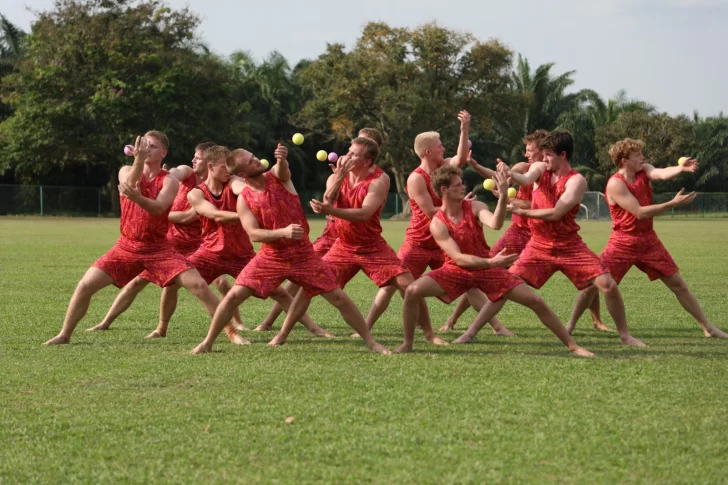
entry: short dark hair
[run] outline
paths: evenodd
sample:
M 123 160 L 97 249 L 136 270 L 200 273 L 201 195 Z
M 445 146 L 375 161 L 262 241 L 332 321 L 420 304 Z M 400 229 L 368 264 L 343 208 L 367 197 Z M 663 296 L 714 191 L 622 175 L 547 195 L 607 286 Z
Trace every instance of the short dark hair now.
M 209 142 L 204 142 L 199 144 L 195 147 L 195 151 L 199 151 L 203 152 L 208 149 L 216 145 L 216 144 L 217 143 L 208 141 Z
M 358 135 L 359 137 L 364 136 L 371 139 L 375 141 L 380 148 L 383 143 L 383 139 L 382 135 L 378 129 L 366 127 L 359 130 Z
M 433 172 L 431 176 L 431 185 L 438 196 L 441 194 L 441 187 L 449 187 L 452 182 L 452 177 L 458 176 L 462 177 L 462 170 L 449 164 L 444 164 Z
M 354 144 L 363 145 L 365 148 L 365 156 L 372 161 L 372 164 L 375 164 L 379 156 L 379 147 L 375 141 L 370 138 L 364 137 L 357 137 L 351 142 Z
M 550 149 L 559 155 L 563 152 L 566 152 L 566 159 L 571 160 L 574 147 L 574 141 L 572 136 L 568 132 L 560 131 L 554 131 L 544 138 L 540 145 L 542 149 Z

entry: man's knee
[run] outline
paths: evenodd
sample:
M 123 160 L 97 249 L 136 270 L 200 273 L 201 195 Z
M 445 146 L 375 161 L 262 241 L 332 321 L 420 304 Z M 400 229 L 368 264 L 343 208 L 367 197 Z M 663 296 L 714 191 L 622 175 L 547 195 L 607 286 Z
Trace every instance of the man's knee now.
M 596 277 L 593 283 L 598 290 L 606 295 L 616 294 L 619 293 L 618 285 L 614 279 L 610 274 L 603 274 Z

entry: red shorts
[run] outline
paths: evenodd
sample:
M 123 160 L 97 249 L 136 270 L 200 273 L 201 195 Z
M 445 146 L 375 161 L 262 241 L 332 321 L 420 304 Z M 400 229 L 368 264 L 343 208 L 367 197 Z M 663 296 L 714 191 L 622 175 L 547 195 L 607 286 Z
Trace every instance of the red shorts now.
M 182 240 L 177 238 L 173 238 L 168 236 L 167 241 L 181 254 L 186 258 L 190 257 L 200 248 L 201 240 L 191 240 L 193 241 L 186 240 Z
M 146 279 L 162 287 L 169 286 L 177 275 L 187 270 L 192 269 L 192 265 L 170 245 L 158 246 L 146 246 L 141 245 L 134 247 L 120 240 L 105 254 L 96 261 L 92 266 L 100 269 L 110 275 L 114 280 L 114 285 L 120 288 L 124 286 L 137 276 L 144 272 Z
M 641 236 L 630 236 L 613 232 L 606 246 L 601 255 L 601 260 L 617 283 L 620 283 L 628 271 L 633 265 L 646 274 L 651 281 L 663 277 L 671 276 L 679 271 L 678 267 L 662 243 L 654 232 Z
M 513 288 L 523 283 L 521 279 L 508 272 L 505 268 L 487 268 L 472 270 L 467 269 L 451 264 L 446 264 L 440 268 L 430 272 L 425 276 L 431 278 L 440 285 L 446 294 L 437 298 L 448 304 L 472 288 L 478 288 L 485 293 L 490 301 L 498 301 Z
M 434 249 L 429 249 L 418 245 L 417 243 L 405 240 L 403 244 L 400 248 L 397 254 L 398 258 L 402 261 L 412 274 L 415 279 L 420 278 L 428 266 L 433 270 L 441 267 L 445 261 L 445 253 L 438 247 Z
M 263 299 L 267 297 L 287 279 L 304 289 L 304 293 L 308 298 L 335 290 L 339 288 L 334 275 L 314 252 L 312 245 L 308 245 L 294 253 L 280 253 L 276 251 L 263 249 L 248 263 L 236 279 L 235 284 L 251 288 L 255 297 Z
M 513 224 L 508 229 L 491 249 L 490 258 L 496 255 L 500 252 L 505 249 L 507 254 L 518 254 L 522 253 L 531 237 L 530 229 L 525 228 L 525 229 Z
M 397 276 L 408 272 L 407 268 L 397 256 L 392 249 L 383 239 L 379 242 L 365 246 L 355 246 L 345 243 L 339 238 L 323 259 L 331 269 L 335 275 L 341 289 L 361 270 L 379 287 L 384 287 Z
M 313 243 L 313 248 L 315 253 L 321 258 L 325 256 L 336 241 L 336 237 L 331 237 L 324 233 L 317 239 Z
M 541 288 L 556 271 L 560 271 L 580 290 L 589 287 L 593 279 L 602 274 L 608 273 L 608 271 L 594 252 L 589 249 L 581 239 L 577 239 L 568 244 L 561 244 L 557 247 L 547 247 L 531 239 L 514 265 L 510 268 L 510 272 L 519 276 L 527 283 L 536 289 Z
M 254 253 L 240 257 L 223 257 L 204 248 L 200 247 L 189 259 L 190 263 L 196 268 L 208 285 L 221 275 L 228 274 L 236 278 L 243 270 L 255 255 Z

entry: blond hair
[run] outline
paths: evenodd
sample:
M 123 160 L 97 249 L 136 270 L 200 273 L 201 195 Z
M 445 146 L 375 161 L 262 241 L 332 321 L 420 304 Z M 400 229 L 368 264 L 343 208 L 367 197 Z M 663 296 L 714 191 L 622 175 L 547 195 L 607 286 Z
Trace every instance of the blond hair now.
M 383 139 L 382 135 L 378 129 L 366 127 L 361 129 L 360 129 L 358 133 L 358 137 L 364 137 L 369 138 L 376 142 L 380 148 L 383 143 Z
M 226 159 L 230 151 L 227 147 L 219 145 L 215 145 L 208 148 L 203 151 L 203 161 L 206 163 L 210 163 L 216 165 L 222 162 L 226 163 Z
M 415 139 L 414 148 L 415 153 L 421 158 L 423 158 L 426 150 L 431 149 L 433 144 L 440 141 L 440 136 L 438 132 L 432 131 L 418 134 Z
M 166 135 L 160 131 L 155 130 L 151 130 L 147 132 L 146 131 L 145 136 L 150 136 L 156 138 L 163 146 L 165 150 L 168 150 L 169 144 L 169 143 L 168 139 Z
M 637 140 L 629 138 L 626 138 L 613 144 L 609 149 L 609 154 L 611 159 L 617 168 L 621 168 L 623 159 L 628 158 L 634 153 L 640 153 L 643 151 L 645 144 L 642 140 Z
M 236 174 L 238 170 L 237 169 L 237 162 L 238 158 L 244 155 L 247 151 L 239 148 L 228 152 L 225 158 L 226 167 L 231 174 Z

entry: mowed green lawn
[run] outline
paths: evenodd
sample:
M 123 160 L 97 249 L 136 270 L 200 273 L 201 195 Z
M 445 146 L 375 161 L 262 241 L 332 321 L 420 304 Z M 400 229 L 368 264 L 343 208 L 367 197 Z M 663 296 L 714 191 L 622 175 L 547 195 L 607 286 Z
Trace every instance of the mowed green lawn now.
M 638 350 L 619 346 L 616 335 L 595 332 L 586 316 L 574 335 L 579 343 L 597 354 L 596 360 L 575 359 L 528 311 L 508 303 L 500 317 L 518 336 L 499 339 L 484 331 L 473 345 L 439 348 L 425 343 L 419 332 L 413 355 L 381 356 L 369 354 L 338 315 L 321 299 L 314 300 L 309 314 L 338 337 L 331 340 L 314 339 L 303 329 L 294 330 L 288 345 L 273 350 L 264 345 L 274 334 L 247 332 L 254 345 L 234 347 L 222 335 L 213 354 L 195 357 L 187 354 L 204 336 L 210 321 L 197 301 L 183 293 L 167 339 L 149 341 L 141 338 L 156 326 L 160 289 L 149 287 L 107 333 L 87 333 L 82 331 L 100 321 L 118 291 L 113 287 L 98 293 L 69 346 L 44 347 L 40 344 L 59 332 L 70 295 L 86 268 L 118 238 L 118 220 L 0 218 L 0 483 L 224 483 L 722 483 L 728 482 L 728 342 L 707 339 L 661 283 L 649 283 L 647 277 L 633 269 L 622 284 L 631 330 L 651 347 Z M 705 309 L 718 326 L 728 329 L 728 220 L 656 222 L 657 230 Z M 559 274 L 540 292 L 564 321 L 568 316 L 577 290 Z M 375 336 L 392 349 L 401 342 L 401 300 L 397 298 L 375 328 Z M 581 234 L 592 249 L 599 253 L 608 239 L 609 223 L 584 221 Z M 376 291 L 372 283 L 360 274 L 346 289 L 365 313 Z M 253 299 L 241 308 L 245 322 L 254 326 L 263 318 L 272 303 Z M 395 248 L 402 243 L 405 223 L 387 222 L 384 235 Z M 438 328 L 453 309 L 433 300 L 429 307 Z M 469 311 L 458 327 L 462 331 L 475 314 Z M 485 236 L 491 244 L 501 235 L 490 230 Z M 311 234 L 318 236 L 323 225 L 314 221 Z M 446 333 L 450 342 L 461 332 Z

